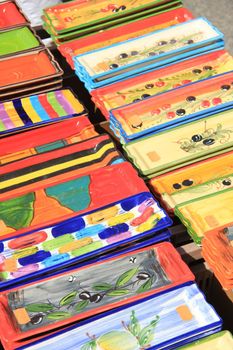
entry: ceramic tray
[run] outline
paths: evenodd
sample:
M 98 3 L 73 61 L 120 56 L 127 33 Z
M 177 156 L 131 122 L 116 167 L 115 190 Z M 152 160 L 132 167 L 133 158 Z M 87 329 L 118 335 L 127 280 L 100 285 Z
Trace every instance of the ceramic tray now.
M 156 348 L 163 349 L 170 349 L 191 341 L 196 338 L 201 338 L 207 333 L 212 333 L 221 328 L 221 320 L 210 305 L 205 300 L 203 295 L 195 284 L 192 284 L 145 300 L 138 304 L 134 304 L 128 307 L 123 308 L 119 311 L 102 314 L 100 319 L 98 316 L 83 322 L 76 326 L 71 327 L 64 331 L 59 332 L 43 341 L 28 347 L 28 349 L 38 349 L 43 350 L 49 348 L 58 350 L 67 348 L 68 343 L 70 350 L 77 349 L 83 350 L 90 348 L 91 344 L 100 348 L 110 348 L 114 349 L 120 345 L 122 350 L 146 348 L 151 350 Z M 147 331 L 148 336 L 144 336 Z
M 222 75 L 218 76 L 186 86 L 153 97 L 147 98 L 143 101 L 120 107 L 110 112 L 110 124 L 113 129 L 117 128 L 126 142 L 150 134 L 154 134 L 160 131 L 180 124 L 184 124 L 190 121 L 199 119 L 205 116 L 214 114 L 222 110 L 229 109 L 233 106 L 233 71 Z
M 12 164 L 26 158 L 32 159 L 34 155 L 38 155 L 59 149 L 96 136 L 98 135 L 93 126 L 86 115 L 82 115 L 80 116 L 65 120 L 60 123 L 45 126 L 41 129 L 31 130 L 25 134 L 25 132 L 5 138 L 0 139 L 0 165 Z
M 6 193 L 16 189 L 21 189 L 29 184 L 33 184 L 42 181 L 46 178 L 51 180 L 58 175 L 64 175 L 76 170 L 76 175 L 80 175 L 112 164 L 117 164 L 125 161 L 116 149 L 114 144 L 108 135 L 102 135 L 73 145 L 61 147 L 57 150 L 51 150 L 51 147 L 46 153 L 46 145 L 39 148 L 42 151 L 39 155 L 21 160 L 1 167 L 0 172 L 1 180 L 0 189 L 0 193 Z
M 181 220 L 187 228 L 188 232 L 192 237 L 197 244 L 200 244 L 202 239 L 207 231 L 217 229 L 223 226 L 228 226 L 229 223 L 232 222 L 233 213 L 233 209 L 231 204 L 233 199 L 233 191 L 231 187 L 230 189 L 224 190 L 219 193 L 208 195 L 200 199 L 195 200 L 191 201 L 179 206 L 175 209 L 175 213 Z
M 121 1 L 117 0 L 113 3 L 109 0 L 104 0 L 90 1 L 85 2 L 78 0 L 67 4 L 62 4 L 45 9 L 44 13 L 50 22 L 50 26 L 58 33 L 65 33 L 87 27 L 97 26 L 104 23 L 121 18 L 125 21 L 127 17 L 134 13 L 138 12 L 142 13 L 146 10 L 153 9 L 162 4 L 167 3 L 172 3 L 172 1 L 166 0 L 165 1 L 159 0 L 128 0 L 125 6 Z
M 32 89 L 39 82 L 51 82 L 51 78 L 53 84 L 57 81 L 54 79 L 62 76 L 63 72 L 58 64 L 48 50 L 43 49 L 37 51 L 24 54 L 20 55 L 10 58 L 5 58 L 0 60 L 0 70 L 1 76 L 0 93 L 7 91 L 8 95 L 14 93 L 16 89 L 20 87 L 22 88 L 26 85 L 28 89 Z
M 65 118 L 76 116 L 84 113 L 84 108 L 69 89 L 61 89 L 63 90 L 52 91 L 46 94 L 34 95 L 30 97 L 21 99 L 16 99 L 10 102 L 7 102 L 0 104 L 1 115 L 0 134 L 4 134 L 10 132 L 14 129 L 22 130 L 35 125 L 49 123 Z
M 94 103 L 99 107 L 101 111 L 108 120 L 109 117 L 109 112 L 111 109 L 142 100 L 148 97 L 162 93 L 175 88 L 181 87 L 196 81 L 212 77 L 212 76 L 233 70 L 233 58 L 224 50 L 220 50 L 207 54 L 179 63 L 157 70 L 132 78 L 108 86 L 93 90 L 91 93 Z
M 122 25 L 112 29 L 112 28 L 98 33 L 87 36 L 83 38 L 79 38 L 72 41 L 67 42 L 58 46 L 58 48 L 62 55 L 65 56 L 69 64 L 74 68 L 73 57 L 80 54 L 104 47 L 136 37 L 157 30 L 171 26 L 176 24 L 181 23 L 193 18 L 191 12 L 184 8 L 179 8 L 181 9 L 172 10 L 166 13 L 144 19 L 137 20 L 131 23 Z
M 134 168 L 127 162 L 122 163 L 108 166 L 104 168 L 90 171 L 85 175 L 76 175 L 75 171 L 64 175 L 56 176 L 56 178 L 43 180 L 38 183 L 25 186 L 21 189 L 16 189 L 8 193 L 0 195 L 0 208 L 2 211 L 0 237 L 10 236 L 45 226 L 54 224 L 62 220 L 97 209 L 115 202 L 148 190 L 143 180 L 139 178 Z M 43 214 L 46 210 L 46 216 Z
M 143 138 L 137 141 L 127 143 L 124 148 L 128 156 L 138 168 L 141 174 L 150 178 L 156 175 L 162 174 L 185 165 L 194 163 L 200 160 L 211 157 L 218 154 L 230 151 L 233 145 L 233 111 L 229 110 L 203 119 L 162 132 L 152 136 Z
M 156 177 L 150 180 L 150 185 L 156 193 L 160 195 L 166 193 L 169 195 L 175 194 L 182 190 L 184 190 L 204 183 L 225 176 L 227 176 L 233 172 L 233 151 L 227 152 L 218 156 L 212 157 L 206 160 L 195 163 L 190 165 Z
M 0 332 L 5 341 L 12 342 L 12 335 L 18 341 L 30 336 L 39 337 L 42 332 L 54 329 L 89 316 L 140 300 L 146 296 L 158 294 L 157 293 L 194 280 L 194 276 L 170 243 L 162 243 L 157 245 L 100 262 L 95 264 L 69 271 L 54 277 L 45 279 L 35 283 L 6 292 L 0 296 L 1 322 L 5 325 Z M 9 339 L 8 333 L 12 333 Z
M 86 87 L 90 90 L 99 86 L 105 85 L 138 73 L 154 68 L 158 68 L 176 61 L 197 55 L 203 53 L 212 49 L 223 48 L 223 35 L 206 20 L 203 18 L 199 18 L 184 23 L 139 37 L 98 50 L 80 55 L 74 57 L 76 72 L 80 79 L 85 82 Z
M 28 22 L 27 18 L 25 18 L 25 16 L 15 2 L 10 0 L 8 1 L 9 0 L 1 2 L 0 3 L 0 30 L 18 26 L 26 25 Z
M 145 192 L 126 198 L 120 201 L 87 213 L 62 222 L 54 226 L 50 226 L 37 231 L 3 241 L 1 241 L 1 271 L 2 286 L 4 287 L 4 282 L 14 282 L 15 279 L 35 273 L 40 274 L 58 267 L 70 265 L 85 258 L 95 257 L 99 253 L 108 251 L 116 246 L 137 240 L 164 229 L 172 224 L 171 220 L 161 208 L 157 204 L 150 192 Z
M 191 344 L 178 349 L 179 350 L 183 349 L 182 350 L 186 349 L 191 350 L 223 350 L 221 349 L 227 350 L 231 350 L 233 347 L 233 341 L 231 333 L 228 331 L 222 331 L 205 338 L 201 340 L 199 340 Z
M 28 27 L 24 26 L 26 27 L 21 27 L 8 30 L 0 31 L 0 39 L 1 43 L 0 50 L 0 58 L 3 56 L 15 54 L 30 50 L 37 49 L 42 45 L 40 40 L 36 37 L 34 32 Z
M 59 45 L 67 41 L 73 40 L 79 37 L 83 37 L 91 35 L 106 30 L 114 28 L 123 24 L 133 23 L 134 21 L 147 18 L 153 16 L 173 10 L 181 7 L 181 0 L 172 0 L 159 6 L 153 7 L 142 12 L 137 12 L 126 17 L 124 15 L 120 18 L 115 18 L 110 21 L 106 22 L 101 22 L 94 26 L 87 26 L 81 29 L 75 29 L 66 33 L 59 33 L 54 30 L 49 20 L 46 16 L 42 16 L 43 21 L 45 30 L 48 32 L 57 45 Z

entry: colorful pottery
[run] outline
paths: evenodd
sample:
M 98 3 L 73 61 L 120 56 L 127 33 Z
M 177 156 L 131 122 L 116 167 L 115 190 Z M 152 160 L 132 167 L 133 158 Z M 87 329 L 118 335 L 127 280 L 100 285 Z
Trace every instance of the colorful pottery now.
M 39 124 L 51 123 L 61 119 L 75 116 L 83 113 L 84 109 L 80 102 L 75 97 L 70 89 L 61 89 L 63 90 L 52 91 L 45 94 L 35 95 L 22 99 L 18 99 L 0 104 L 1 115 L 0 120 L 0 134 L 8 133 L 16 129 L 23 129 L 30 128 Z
M 169 130 L 125 144 L 124 148 L 128 156 L 138 168 L 141 174 L 150 178 L 167 172 L 218 154 L 220 154 L 232 149 L 233 143 L 233 109 L 225 112 L 214 115 L 185 125 L 179 126 Z
M 10 0 L 7 0 L 0 3 L 0 30 L 6 29 L 27 24 L 27 20 L 24 15 L 15 2 Z
M 233 70 L 233 58 L 224 50 L 221 50 L 206 54 L 198 57 L 187 60 L 183 62 L 174 64 L 168 67 L 157 70 L 120 82 L 104 87 L 96 89 L 91 92 L 92 98 L 95 103 L 107 119 L 109 119 L 109 111 L 112 109 L 145 99 L 145 98 L 159 94 L 175 88 L 181 87 L 196 81 L 204 79 Z
M 74 57 L 75 67 L 76 72 L 80 79 L 84 82 L 87 89 L 90 90 L 145 71 L 156 68 L 160 68 L 173 62 L 193 57 L 198 54 L 207 52 L 213 49 L 223 48 L 223 35 L 214 28 L 208 21 L 203 18 L 198 18 L 174 26 L 129 40 L 98 50 L 80 55 Z
M 150 98 L 146 98 L 142 101 L 114 109 L 110 113 L 110 125 L 118 130 L 126 142 L 149 134 L 153 134 L 160 131 L 180 124 L 184 124 L 190 121 L 200 119 L 201 117 L 211 115 L 226 109 L 230 109 L 233 105 L 233 73 L 231 72 L 218 76 L 186 86 Z
M 201 340 L 199 340 L 191 344 L 178 349 L 179 350 L 185 350 L 183 349 L 194 350 L 232 350 L 233 346 L 233 339 L 231 333 L 228 331 L 224 331 L 220 332 L 205 338 Z
M 63 331 L 58 332 L 46 340 L 39 342 L 28 347 L 28 349 L 43 350 L 48 348 L 59 350 L 67 348 L 68 343 L 70 350 L 76 349 L 85 350 L 93 344 L 100 349 L 119 349 L 119 343 L 122 350 L 155 349 L 153 348 L 167 349 L 187 343 L 198 337 L 199 338 L 217 331 L 221 329 L 221 321 L 213 309 L 206 301 L 204 297 L 195 284 L 192 284 L 148 299 L 142 302 L 123 309 L 119 311 L 114 311 L 104 314 L 97 318 L 80 323 Z

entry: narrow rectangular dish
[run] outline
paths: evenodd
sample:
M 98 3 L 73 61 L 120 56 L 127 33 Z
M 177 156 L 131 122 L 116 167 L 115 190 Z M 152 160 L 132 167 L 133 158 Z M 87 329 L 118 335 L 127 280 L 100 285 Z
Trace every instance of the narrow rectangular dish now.
M 15 1 L 7 0 L 5 1 L 0 2 L 0 30 L 8 29 L 14 27 L 25 25 L 29 22 L 28 21 L 24 14 L 23 14 L 21 9 L 20 9 Z
M 231 350 L 233 347 L 233 341 L 231 333 L 228 331 L 222 331 L 205 338 L 183 347 L 182 347 L 177 350 L 186 350 L 184 349 L 193 350 L 223 350 L 221 349 L 227 350 Z

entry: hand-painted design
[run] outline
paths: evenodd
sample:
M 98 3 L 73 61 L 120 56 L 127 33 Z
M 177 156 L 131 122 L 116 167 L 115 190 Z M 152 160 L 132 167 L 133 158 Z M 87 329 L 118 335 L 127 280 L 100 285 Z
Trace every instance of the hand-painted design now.
M 99 307 L 109 305 L 114 302 L 118 302 L 127 298 L 163 287 L 168 286 L 172 283 L 163 268 L 156 255 L 156 250 L 151 249 L 147 251 L 138 253 L 134 257 L 137 261 L 132 269 L 129 269 L 131 256 L 127 256 L 101 265 L 93 266 L 83 270 L 82 269 L 75 274 L 58 277 L 32 286 L 20 289 L 14 292 L 10 292 L 7 297 L 10 307 L 13 312 L 19 308 L 25 308 L 29 315 L 31 321 L 25 325 L 18 322 L 21 331 L 25 331 L 37 328 L 49 324 L 55 323 L 64 317 L 78 315 L 86 311 L 94 310 Z
M 31 233 L 15 239 L 4 240 L 4 250 L 1 254 L 1 275 L 4 280 L 11 280 L 45 268 L 50 268 L 58 264 L 65 262 L 110 245 L 133 237 L 137 238 L 140 234 L 149 233 L 170 225 L 171 221 L 155 201 L 149 192 L 145 192 L 123 200 L 114 205 L 110 205 L 106 208 L 97 210 L 89 214 L 78 216 L 54 226 L 46 228 L 42 231 Z M 147 270 L 148 278 L 144 275 L 140 275 L 140 270 L 137 275 L 139 280 L 146 282 L 150 285 L 152 281 L 152 275 Z M 140 290 L 149 288 L 148 284 L 140 286 Z M 118 281 L 119 287 L 123 284 Z M 114 294 L 114 288 L 110 290 Z M 123 280 L 127 280 L 127 275 Z
M 200 152 L 198 151 L 204 150 L 208 147 L 209 147 L 217 143 L 223 144 L 228 142 L 231 136 L 230 135 L 233 131 L 233 130 L 227 129 L 223 129 L 223 127 L 221 123 L 217 123 L 216 129 L 210 128 L 207 129 L 207 121 L 204 121 L 204 131 L 199 134 L 196 134 L 191 137 L 191 139 L 185 138 L 183 138 L 177 141 L 178 144 L 180 144 L 180 149 L 181 149 L 186 152 L 191 153 Z
M 105 349 L 116 350 L 116 344 L 120 344 L 122 350 L 144 350 L 150 347 L 150 342 L 154 339 L 156 327 L 160 318 L 157 314 L 155 317 L 150 323 L 143 327 L 141 326 L 139 321 L 134 310 L 131 310 L 130 320 L 128 324 L 125 323 L 125 321 L 121 321 L 123 327 L 123 331 L 112 331 L 104 334 L 97 338 L 95 335 L 91 336 L 88 332 L 87 335 L 90 339 L 86 344 L 81 347 L 81 350 L 92 350 L 97 349 L 97 345 L 101 349 Z

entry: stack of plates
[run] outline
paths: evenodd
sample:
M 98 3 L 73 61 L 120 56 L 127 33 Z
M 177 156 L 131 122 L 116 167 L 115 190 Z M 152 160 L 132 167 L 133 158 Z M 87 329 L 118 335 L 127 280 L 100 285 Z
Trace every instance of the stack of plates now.
M 21 9 L 18 5 L 14 0 L 6 0 L 0 2 L 0 30 L 6 30 L 4 29 L 14 28 L 18 26 L 29 25 L 28 20 L 25 16 Z
M 50 34 L 56 43 L 60 43 L 110 28 L 123 23 L 128 23 L 138 19 L 144 18 L 180 7 L 182 5 L 182 1 L 178 0 L 129 0 L 124 5 L 121 0 L 116 0 L 114 3 L 109 0 L 100 0 L 94 1 L 90 0 L 86 1 L 78 0 L 74 0 L 74 1 L 47 8 L 44 11 L 43 19 L 45 28 Z
M 181 350 L 186 350 L 184 349 L 193 350 L 223 350 L 221 349 L 227 350 L 231 350 L 233 347 L 233 339 L 231 333 L 228 331 L 222 331 L 210 336 L 203 339 L 204 340 L 199 340 L 189 345 L 188 345 L 178 349 Z
M 203 18 L 198 18 L 161 30 L 119 43 L 104 48 L 79 55 L 74 57 L 76 75 L 84 82 L 86 87 L 89 91 L 104 85 L 153 69 L 157 69 L 179 61 L 194 57 L 201 54 L 218 49 L 223 48 L 224 44 L 223 39 L 223 35 L 206 20 Z

